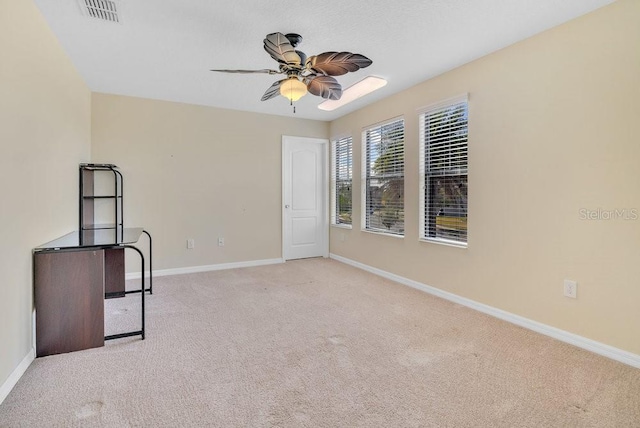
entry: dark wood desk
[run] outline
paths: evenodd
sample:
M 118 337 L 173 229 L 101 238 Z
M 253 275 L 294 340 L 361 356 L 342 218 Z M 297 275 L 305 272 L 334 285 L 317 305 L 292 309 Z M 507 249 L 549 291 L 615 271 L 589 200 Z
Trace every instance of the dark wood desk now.
M 121 228 L 75 231 L 35 248 L 33 252 L 34 286 L 34 295 L 36 314 L 36 353 L 37 357 L 103 346 L 105 340 L 140 335 L 144 340 L 145 330 L 144 303 L 145 292 L 152 292 L 151 272 L 149 288 L 145 288 L 145 262 L 143 253 L 135 246 L 143 232 L 149 237 L 149 255 L 151 260 L 151 235 L 142 228 Z M 104 337 L 104 297 L 118 297 L 130 293 L 141 293 L 141 329 L 133 331 Z M 125 291 L 124 251 L 127 247 L 140 254 L 142 284 L 140 290 Z

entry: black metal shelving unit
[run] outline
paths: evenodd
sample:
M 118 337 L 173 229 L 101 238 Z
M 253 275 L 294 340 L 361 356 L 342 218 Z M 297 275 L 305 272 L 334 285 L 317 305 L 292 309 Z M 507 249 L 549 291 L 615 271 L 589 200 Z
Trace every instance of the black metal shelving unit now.
M 123 219 L 124 206 L 123 189 L 123 176 L 116 165 L 110 164 L 81 163 L 79 166 L 79 230 L 115 229 L 119 233 L 124 226 Z M 95 200 L 114 200 L 112 223 L 95 223 Z M 113 190 L 111 194 L 95 195 L 95 174 L 98 172 L 109 173 L 113 174 Z
M 92 244 L 89 242 L 83 242 L 84 238 L 93 236 L 91 232 L 101 230 L 112 230 L 116 241 L 123 239 L 125 229 L 123 219 L 124 208 L 123 185 L 123 176 L 115 164 L 81 163 L 79 167 L 79 219 L 80 245 Z M 96 207 L 95 200 L 113 200 L 113 213 L 111 217 L 112 222 L 100 223 L 95 222 Z M 113 185 L 111 193 L 103 194 L 95 194 L 96 173 L 105 173 L 113 175 Z M 140 292 L 140 290 L 124 290 L 124 279 L 116 284 L 110 285 L 105 294 L 106 298 L 122 297 L 127 294 Z M 124 252 L 113 249 L 106 252 L 105 263 L 120 264 L 124 270 Z M 145 229 L 141 231 L 149 238 L 149 287 L 143 290 L 152 294 L 152 237 Z

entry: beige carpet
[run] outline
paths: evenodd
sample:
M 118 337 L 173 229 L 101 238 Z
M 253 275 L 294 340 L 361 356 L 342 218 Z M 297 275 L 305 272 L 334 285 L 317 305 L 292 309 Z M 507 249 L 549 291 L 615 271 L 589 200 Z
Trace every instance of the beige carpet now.
M 88 426 L 212 427 L 640 427 L 640 371 L 329 259 L 308 259 L 279 265 L 157 278 L 154 295 L 148 298 L 148 334 L 145 342 L 135 338 L 111 342 L 102 348 L 36 359 L 0 408 L 0 427 Z M 108 303 L 110 330 L 136 319 L 136 300 L 127 298 L 128 302 Z

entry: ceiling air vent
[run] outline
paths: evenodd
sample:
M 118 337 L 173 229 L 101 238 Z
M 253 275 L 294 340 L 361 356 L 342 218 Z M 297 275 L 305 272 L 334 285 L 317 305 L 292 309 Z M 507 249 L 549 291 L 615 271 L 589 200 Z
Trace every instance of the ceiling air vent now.
M 119 23 L 120 19 L 118 15 L 117 2 L 112 0 L 77 0 L 84 15 L 105 21 Z

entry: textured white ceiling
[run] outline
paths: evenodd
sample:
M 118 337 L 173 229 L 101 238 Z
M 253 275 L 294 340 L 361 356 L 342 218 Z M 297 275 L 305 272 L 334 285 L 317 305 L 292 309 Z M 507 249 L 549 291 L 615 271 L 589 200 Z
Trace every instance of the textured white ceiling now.
M 261 102 L 262 93 L 281 76 L 224 74 L 209 72 L 213 68 L 278 68 L 262 47 L 265 34 L 276 32 L 301 34 L 305 40 L 298 48 L 309 56 L 327 51 L 347 51 L 364 54 L 374 61 L 370 67 L 337 78 L 344 88 L 370 74 L 388 79 L 388 85 L 380 90 L 333 112 L 325 112 L 316 107 L 323 99 L 308 94 L 297 102 L 296 117 L 320 120 L 331 120 L 468 62 L 612 2 L 613 0 L 337 0 L 296 1 L 234 0 L 118 0 L 121 23 L 104 22 L 82 15 L 78 0 L 34 0 L 91 91 L 173 101 L 294 117 L 287 100 L 281 97 Z

